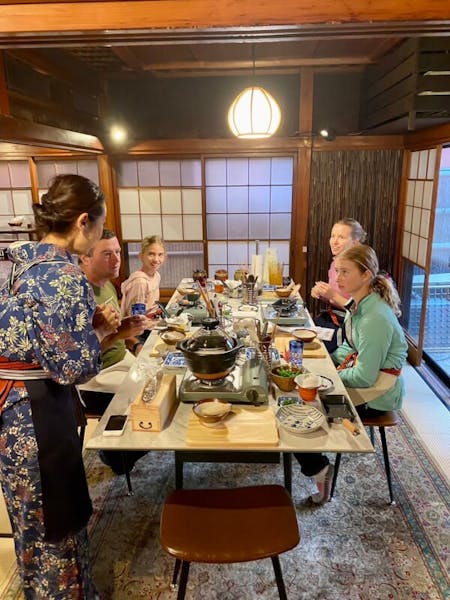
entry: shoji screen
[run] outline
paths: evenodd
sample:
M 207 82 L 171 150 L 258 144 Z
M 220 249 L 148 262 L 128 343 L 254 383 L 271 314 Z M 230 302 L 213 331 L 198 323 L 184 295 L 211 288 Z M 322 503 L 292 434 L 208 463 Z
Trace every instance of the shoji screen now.
M 293 157 L 250 158 L 213 158 L 205 160 L 207 237 L 208 243 L 208 268 L 210 275 L 218 268 L 226 268 L 231 276 L 240 265 L 251 265 L 251 257 L 255 252 L 255 241 L 260 240 L 259 250 L 262 254 L 269 245 L 277 249 L 279 260 L 283 262 L 285 275 L 289 274 L 289 247 L 291 234 L 293 170 Z

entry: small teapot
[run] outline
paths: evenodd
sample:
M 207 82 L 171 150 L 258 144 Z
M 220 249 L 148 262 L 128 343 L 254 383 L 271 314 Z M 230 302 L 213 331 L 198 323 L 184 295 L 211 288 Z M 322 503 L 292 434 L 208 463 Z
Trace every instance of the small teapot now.
M 207 278 L 207 272 L 203 269 L 197 269 L 193 271 L 193 275 L 192 275 L 194 282 L 199 281 L 200 283 L 205 282 L 206 282 Z

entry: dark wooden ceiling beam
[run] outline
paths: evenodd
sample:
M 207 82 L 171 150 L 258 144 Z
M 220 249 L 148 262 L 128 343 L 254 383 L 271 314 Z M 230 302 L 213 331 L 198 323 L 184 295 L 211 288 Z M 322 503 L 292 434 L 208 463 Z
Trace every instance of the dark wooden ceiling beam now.
M 95 136 L 34 123 L 20 119 L 0 115 L 0 141 L 22 144 L 27 144 L 44 146 L 66 150 L 70 150 L 93 153 L 101 153 L 104 149 L 99 139 Z
M 143 41 L 158 34 L 166 39 L 175 38 L 181 33 L 188 37 L 206 35 L 210 37 L 229 37 L 231 28 L 236 39 L 264 39 L 264 36 L 309 35 L 365 35 L 378 31 L 406 35 L 422 35 L 427 32 L 448 31 L 450 22 L 447 3 L 440 0 L 419 0 L 405 1 L 379 0 L 375 3 L 369 3 L 365 0 L 339 0 L 329 3 L 312 3 L 305 0 L 288 0 L 278 3 L 275 10 L 271 0 L 159 0 L 128 0 L 127 2 L 119 1 L 66 2 L 2 3 L 0 7 L 0 27 L 2 44 L 14 40 L 16 44 L 33 40 L 39 43 L 38 37 L 43 36 L 48 47 L 49 40 L 62 45 L 64 36 L 69 36 L 72 40 L 90 39 L 110 41 L 119 36 L 129 37 L 131 33 Z
M 0 9 L 0 30 L 6 33 L 23 33 L 30 32 L 104 30 L 206 27 L 234 27 L 238 26 L 346 23 L 380 23 L 384 21 L 449 21 L 448 4 L 439 0 L 423 0 L 405 1 L 379 0 L 375 3 L 369 3 L 365 0 L 336 0 L 332 2 L 311 3 L 307 0 L 285 0 L 274 9 L 272 0 L 183 0 L 129 0 L 125 2 L 120 1 L 62 2 L 37 2 L 30 4 L 4 3 Z

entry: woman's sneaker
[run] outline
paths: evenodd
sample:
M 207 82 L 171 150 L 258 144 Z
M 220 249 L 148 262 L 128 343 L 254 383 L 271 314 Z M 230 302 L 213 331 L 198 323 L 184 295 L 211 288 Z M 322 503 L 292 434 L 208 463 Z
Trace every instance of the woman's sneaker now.
M 330 500 L 330 496 L 332 483 L 334 472 L 334 465 L 329 464 L 321 470 L 318 474 L 314 476 L 318 490 L 318 492 L 310 497 L 311 501 L 315 504 L 320 505 L 325 503 Z

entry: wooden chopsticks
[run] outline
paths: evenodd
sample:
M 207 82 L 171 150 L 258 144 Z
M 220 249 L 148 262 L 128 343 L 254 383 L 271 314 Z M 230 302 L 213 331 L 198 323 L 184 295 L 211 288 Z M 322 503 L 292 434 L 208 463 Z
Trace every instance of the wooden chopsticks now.
M 199 288 L 202 298 L 205 303 L 208 312 L 211 317 L 213 317 L 217 316 L 213 305 L 209 297 L 209 294 L 207 288 L 203 288 L 199 283 L 198 289 Z

